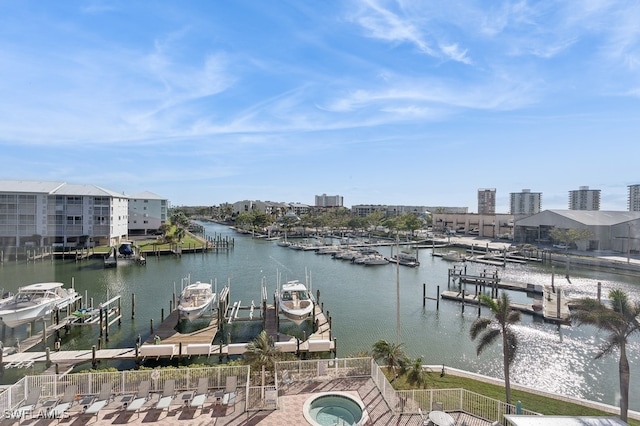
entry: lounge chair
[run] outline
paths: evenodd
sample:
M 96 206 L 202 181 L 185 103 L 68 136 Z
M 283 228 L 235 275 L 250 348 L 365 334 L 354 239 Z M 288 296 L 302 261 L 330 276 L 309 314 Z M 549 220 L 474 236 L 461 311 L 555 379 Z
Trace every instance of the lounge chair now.
M 198 408 L 204 406 L 208 393 L 208 378 L 199 378 L 197 390 L 196 390 L 194 395 L 190 402 L 190 407 Z
M 54 405 L 48 408 L 47 415 L 48 418 L 61 418 L 62 415 L 70 409 L 75 399 L 78 389 L 76 385 L 70 385 L 65 388 L 62 398 L 58 400 Z
M 150 387 L 150 380 L 145 380 L 140 383 L 135 399 L 129 403 L 126 407 L 126 411 L 130 412 L 134 412 L 138 413 L 139 418 L 139 412 L 145 402 L 149 399 Z
M 226 378 L 225 391 L 222 401 L 222 405 L 226 406 L 233 405 L 235 411 L 235 404 L 237 393 L 237 376 L 229 376 Z
M 14 419 L 18 419 L 18 423 L 26 415 L 33 412 L 40 398 L 41 388 L 38 387 L 30 389 L 26 399 L 24 401 L 19 407 L 11 411 L 9 418 Z
M 283 370 L 281 377 L 282 377 L 281 382 L 284 385 L 290 385 L 293 381 L 288 370 Z
M 98 416 L 99 412 L 109 403 L 112 397 L 112 387 L 111 383 L 103 383 L 99 394 L 97 398 L 84 412 L 84 414 L 88 414 L 92 416 Z
M 430 420 L 424 415 L 421 409 L 422 408 L 418 408 L 418 412 L 421 418 L 423 426 L 426 426 L 431 424 Z
M 156 405 L 156 408 L 161 410 L 168 409 L 173 401 L 175 397 L 175 379 L 168 379 L 164 384 L 163 392 L 159 400 Z

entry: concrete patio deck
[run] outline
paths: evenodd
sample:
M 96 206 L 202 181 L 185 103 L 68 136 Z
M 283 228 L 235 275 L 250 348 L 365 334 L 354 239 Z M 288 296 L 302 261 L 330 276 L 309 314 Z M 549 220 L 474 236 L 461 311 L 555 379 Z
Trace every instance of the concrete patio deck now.
M 302 408 L 305 401 L 315 393 L 337 391 L 351 393 L 358 396 L 365 404 L 369 418 L 368 425 L 422 425 L 422 418 L 418 414 L 394 416 L 371 378 L 343 378 L 326 381 L 318 381 L 296 382 L 279 390 L 279 410 L 252 411 L 246 412 L 244 404 L 244 391 L 240 391 L 235 406 L 228 407 L 217 404 L 214 396 L 210 394 L 203 408 L 194 409 L 182 405 L 182 394 L 178 394 L 168 412 L 154 409 L 159 395 L 153 395 L 139 413 L 125 412 L 117 398 L 100 411 L 97 418 L 82 414 L 82 407 L 75 405 L 64 418 L 58 420 L 33 417 L 24 419 L 20 424 L 34 426 L 59 424 L 64 426 L 103 425 L 144 425 L 148 424 L 167 425 L 191 425 L 195 426 L 214 425 L 262 425 L 266 426 L 303 425 L 308 424 L 303 415 Z M 462 413 L 450 412 L 458 425 L 464 421 L 468 426 L 488 426 L 492 423 Z M 3 420 L 0 424 L 17 424 L 16 420 Z

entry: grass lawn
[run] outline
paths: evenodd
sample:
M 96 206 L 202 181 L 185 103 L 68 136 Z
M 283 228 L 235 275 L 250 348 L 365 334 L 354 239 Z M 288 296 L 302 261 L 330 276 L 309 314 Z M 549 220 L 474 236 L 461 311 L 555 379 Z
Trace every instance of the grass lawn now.
M 425 376 L 424 384 L 421 386 L 407 382 L 406 375 L 401 376 L 391 382 L 395 389 L 406 390 L 419 388 L 430 389 L 445 389 L 462 388 L 498 400 L 505 401 L 504 387 L 471 379 L 448 374 L 443 377 L 440 376 L 440 372 L 428 372 Z M 512 389 L 512 402 L 521 401 L 524 409 L 547 415 L 584 416 L 601 416 L 618 417 L 616 415 L 580 405 L 517 390 Z M 640 421 L 629 419 L 628 424 L 634 426 L 640 426 Z M 393 375 L 385 371 L 387 377 L 390 381 Z

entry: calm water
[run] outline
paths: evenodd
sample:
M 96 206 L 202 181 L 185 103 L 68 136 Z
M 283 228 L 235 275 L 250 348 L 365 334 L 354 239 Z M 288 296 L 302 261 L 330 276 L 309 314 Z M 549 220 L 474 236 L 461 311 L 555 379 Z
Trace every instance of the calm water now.
M 240 300 L 242 305 L 259 304 L 261 283 L 267 283 L 271 302 L 279 273 L 282 281 L 309 277 L 314 291 L 321 290 L 321 300 L 333 319 L 333 335 L 337 338 L 338 356 L 345 356 L 369 349 L 377 339 L 396 340 L 396 265 L 362 266 L 321 255 L 279 247 L 275 243 L 240 235 L 220 225 L 206 223 L 207 235 L 228 235 L 235 238 L 236 246 L 232 252 L 211 253 L 149 259 L 146 267 L 135 266 L 104 269 L 98 260 L 76 264 L 72 261 L 46 261 L 28 265 L 8 262 L 0 268 L 0 287 L 14 291 L 18 286 L 43 281 L 60 281 L 70 285 L 73 278 L 77 290 L 84 295 L 85 291 L 98 303 L 116 295 L 123 296 L 123 326 L 112 328 L 108 347 L 133 346 L 138 333 L 145 339 L 149 334 L 150 319 L 159 324 L 162 307 L 167 314 L 174 289 L 179 293 L 181 280 L 189 274 L 192 281 L 215 281 L 219 289 L 230 281 L 232 302 Z M 419 251 L 421 266 L 417 268 L 400 267 L 401 340 L 409 357 L 423 357 L 424 364 L 443 364 L 502 378 L 501 348 L 497 345 L 477 358 L 474 344 L 467 335 L 470 325 L 477 316 L 477 310 L 467 307 L 464 315 L 458 303 L 442 301 L 438 312 L 435 301 L 428 299 L 426 308 L 422 307 L 422 284 L 427 282 L 428 296 L 435 296 L 437 284 L 443 291 L 447 285 L 447 271 L 453 264 L 431 256 L 431 249 Z M 517 326 L 521 345 L 512 372 L 514 382 L 561 394 L 614 404 L 617 399 L 618 375 L 616 356 L 594 361 L 595 348 L 604 337 L 589 327 L 554 326 L 523 315 L 521 324 Z M 601 271 L 580 270 L 571 267 L 571 282 L 566 282 L 564 267 L 556 273 L 555 284 L 563 286 L 569 297 L 596 296 L 597 282 L 601 282 L 604 296 L 614 286 L 626 290 L 636 298 L 640 297 L 640 279 Z M 551 283 L 551 270 L 541 266 L 510 265 L 498 270 L 503 280 L 535 283 Z M 632 369 L 630 407 L 640 411 L 640 339 L 635 335 L 628 351 Z M 88 348 L 99 340 L 97 331 L 77 327 L 63 339 L 63 349 Z M 239 325 L 233 329 L 234 339 L 251 338 L 260 328 Z M 20 328 L 5 336 L 5 345 L 13 344 L 11 339 L 24 337 L 25 329 Z M 131 293 L 136 295 L 135 319 L 131 319 Z M 528 297 L 523 293 L 511 293 L 513 301 L 523 301 Z M 481 265 L 469 265 L 468 274 L 488 267 Z M 10 381 L 15 373 L 8 370 L 3 381 Z M 381 248 L 383 254 L 390 254 L 390 248 Z M 284 322 L 286 331 L 296 330 Z

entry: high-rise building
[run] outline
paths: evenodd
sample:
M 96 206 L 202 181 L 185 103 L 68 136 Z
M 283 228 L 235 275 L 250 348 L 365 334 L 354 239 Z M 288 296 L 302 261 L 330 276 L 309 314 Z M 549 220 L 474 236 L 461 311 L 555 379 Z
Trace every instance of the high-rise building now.
M 496 202 L 496 188 L 490 189 L 478 189 L 478 214 L 495 214 Z
M 569 191 L 569 210 L 598 211 L 600 208 L 600 196 L 601 190 L 595 190 L 591 189 L 587 186 L 580 186 L 578 190 L 573 190 Z
M 634 212 L 640 212 L 640 184 L 637 184 L 628 186 L 629 190 L 628 199 L 628 210 Z
M 343 207 L 343 197 L 339 195 L 331 196 L 325 194 L 320 195 L 315 195 L 315 207 Z
M 519 193 L 510 193 L 510 214 L 515 215 L 531 215 L 540 213 L 541 209 L 541 202 L 542 194 L 539 192 L 533 192 L 529 189 L 524 189 Z

